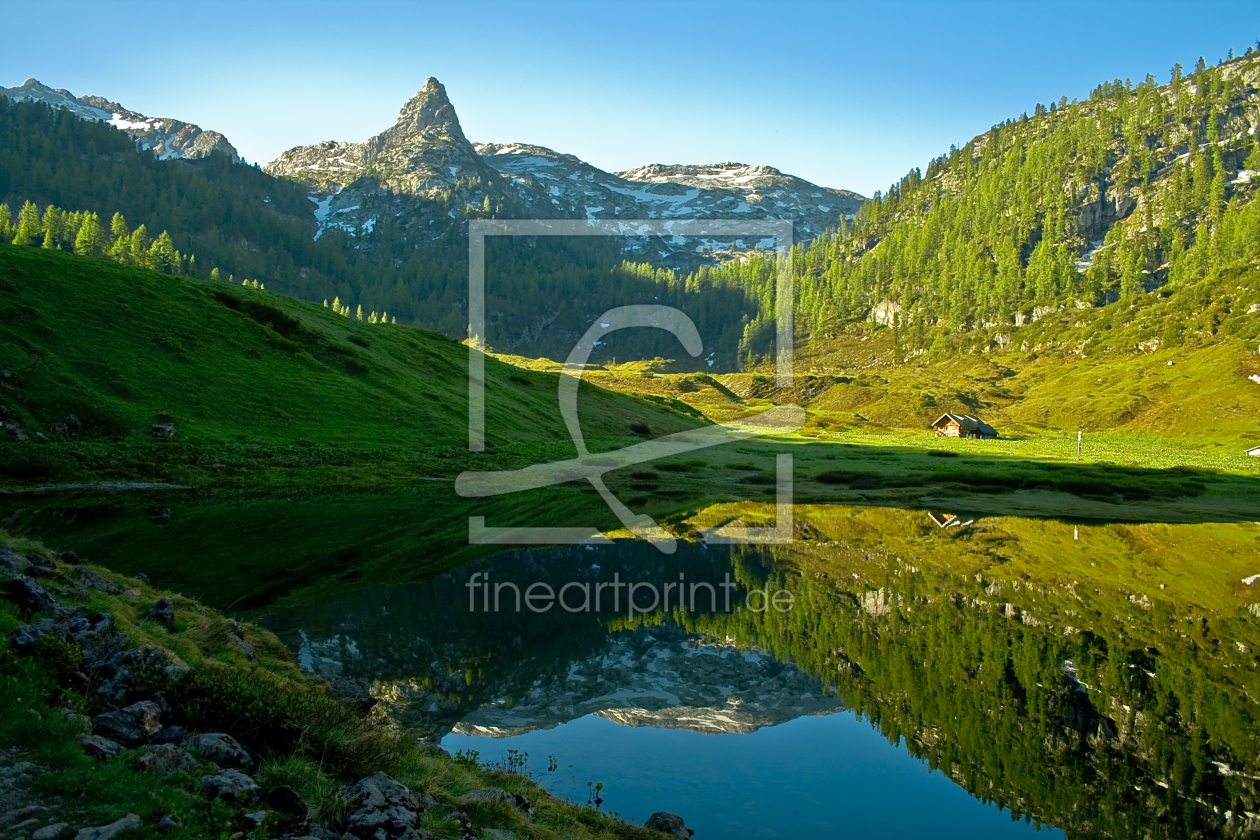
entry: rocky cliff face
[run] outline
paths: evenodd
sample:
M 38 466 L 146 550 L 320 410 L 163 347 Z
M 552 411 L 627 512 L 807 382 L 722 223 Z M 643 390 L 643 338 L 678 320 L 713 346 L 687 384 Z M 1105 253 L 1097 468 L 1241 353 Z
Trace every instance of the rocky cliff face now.
M 0 93 L 15 101 L 28 100 L 42 102 L 54 108 L 68 111 L 83 119 L 105 122 L 123 131 L 133 138 L 140 149 L 151 150 L 158 159 L 187 158 L 201 158 L 215 151 L 225 154 L 234 160 L 240 160 L 237 151 L 222 134 L 214 131 L 206 131 L 195 125 L 169 118 L 152 118 L 125 108 L 119 104 L 96 96 L 76 97 L 67 90 L 51 88 L 34 79 L 29 79 L 20 86 L 12 88 L 0 88 Z
M 484 163 L 464 135 L 442 84 L 432 77 L 416 95 L 404 105 L 394 126 L 362 143 L 328 142 L 291 149 L 264 167 L 267 173 L 300 181 L 310 187 L 320 233 L 336 226 L 355 236 L 372 232 L 381 218 L 396 220 L 415 237 L 437 239 L 469 209 L 483 209 L 488 198 L 494 207 L 502 207 L 505 198 L 496 172 Z
M 808 241 L 826 229 L 837 227 L 842 219 L 853 215 L 864 199 L 854 192 L 824 188 L 767 167 L 754 167 L 731 163 L 703 166 L 647 166 L 621 173 L 608 173 L 567 154 L 528 144 L 480 144 L 475 147 L 489 165 L 511 181 L 522 199 L 537 216 L 608 220 L 658 219 L 662 220 L 721 219 L 792 220 L 798 241 Z M 689 262 L 682 256 L 701 252 L 753 247 L 756 242 L 734 239 L 685 242 L 656 238 L 631 240 L 628 248 L 641 258 L 668 265 Z
M 494 174 L 481 161 L 463 133 L 443 86 L 431 77 L 419 92 L 403 106 L 394 126 L 362 143 L 328 142 L 290 149 L 264 167 L 268 173 L 307 183 L 314 193 L 327 197 L 337 196 L 348 186 L 368 177 L 380 188 L 407 195 L 422 196 L 453 187 L 460 179 Z M 366 185 L 359 184 L 352 192 L 361 193 Z
M 471 144 L 465 137 L 443 86 L 433 78 L 402 108 L 395 126 L 362 143 L 328 142 L 289 150 L 264 168 L 272 174 L 300 181 L 310 186 L 321 231 L 337 226 L 356 236 L 371 232 L 382 217 L 398 221 L 414 238 L 437 238 L 478 211 L 498 217 L 586 219 L 789 219 L 795 223 L 798 240 L 808 240 L 854 213 L 864 198 L 852 192 L 822 188 L 769 167 L 752 167 L 736 164 L 684 167 L 649 166 L 619 174 L 605 172 L 571 155 L 528 144 Z M 754 246 L 756 242 L 687 241 L 646 237 L 631 241 L 627 247 L 640 258 L 677 266 L 691 265 L 702 252 Z

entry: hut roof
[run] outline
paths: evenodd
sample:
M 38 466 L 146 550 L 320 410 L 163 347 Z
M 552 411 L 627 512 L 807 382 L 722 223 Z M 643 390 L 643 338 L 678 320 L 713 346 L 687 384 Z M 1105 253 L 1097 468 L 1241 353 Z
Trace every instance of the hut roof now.
M 940 417 L 932 424 L 932 428 L 939 428 L 952 422 L 957 423 L 961 432 L 975 432 L 982 435 L 997 437 L 997 431 L 974 415 L 959 415 L 947 412 Z

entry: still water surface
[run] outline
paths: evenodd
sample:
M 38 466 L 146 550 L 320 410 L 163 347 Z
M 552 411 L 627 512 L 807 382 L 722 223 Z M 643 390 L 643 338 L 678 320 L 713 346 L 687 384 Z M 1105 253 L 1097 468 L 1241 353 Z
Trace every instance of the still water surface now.
M 1256 827 L 1260 765 L 1257 594 L 1241 579 L 1260 570 L 1260 527 L 1252 523 L 1137 525 L 972 517 L 967 525 L 944 529 L 923 511 L 829 507 L 798 510 L 801 537 L 790 546 L 760 549 L 683 542 L 670 558 L 641 543 L 514 551 L 487 557 L 398 513 L 415 510 L 416 496 L 163 497 L 160 511 L 151 500 L 89 495 L 4 501 L 0 521 L 9 531 L 44 538 L 121 572 L 150 574 L 156 585 L 182 591 L 274 629 L 311 672 L 364 678 L 390 713 L 430 743 L 500 764 L 528 752 L 526 770 L 555 793 L 585 803 L 590 782 L 603 782 L 603 808 L 640 822 L 656 809 L 681 813 L 700 838 L 793 837 L 1215 837 Z M 734 582 L 735 605 L 751 590 L 789 591 L 795 603 L 789 612 L 710 609 L 568 611 L 485 610 L 470 602 L 469 580 L 479 572 L 484 580 L 518 585 L 639 581 Z M 456 510 L 450 531 L 462 537 L 466 520 Z
M 480 761 L 507 764 L 513 750 L 528 754 L 527 770 L 552 792 L 579 802 L 589 801 L 589 782 L 603 782 L 603 808 L 640 823 L 657 809 L 680 813 L 703 838 L 838 837 L 1030 837 L 1038 828 L 974 797 L 846 707 L 824 681 L 763 650 L 690 632 L 673 622 L 609 631 L 605 625 L 625 617 L 521 613 L 481 611 L 479 598 L 459 591 L 477 573 L 494 581 L 552 581 L 612 579 L 646 566 L 662 573 L 655 550 L 634 542 L 609 548 L 521 551 L 463 568 L 428 583 L 355 592 L 265 618 L 311 670 L 369 679 L 394 712 L 452 753 L 478 751 Z M 665 574 L 722 580 L 731 566 L 725 550 L 686 545 Z M 457 602 L 441 619 L 434 604 Z
M 528 752 L 533 775 L 552 792 L 578 802 L 588 800 L 588 781 L 603 781 L 605 807 L 640 823 L 659 809 L 680 813 L 701 838 L 847 837 L 862 838 L 1006 838 L 1034 836 L 1033 826 L 1013 821 L 1009 811 L 981 803 L 941 773 L 891 744 L 865 721 L 848 711 L 821 717 L 802 717 L 749 733 L 702 734 L 685 730 L 624 727 L 594 714 L 555 727 L 501 739 L 452 734 L 441 741 L 448 751 L 478 750 L 482 761 L 505 761 L 510 749 Z M 1063 832 L 1043 827 L 1040 836 L 1063 837 Z M 547 772 L 550 754 L 561 763 L 555 772 Z

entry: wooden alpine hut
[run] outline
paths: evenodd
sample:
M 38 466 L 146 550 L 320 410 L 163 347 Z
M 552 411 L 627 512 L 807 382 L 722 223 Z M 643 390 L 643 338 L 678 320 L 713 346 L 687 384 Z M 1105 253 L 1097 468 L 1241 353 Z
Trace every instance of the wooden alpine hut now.
M 943 436 L 950 437 L 991 439 L 999 437 L 997 431 L 974 415 L 958 415 L 947 412 L 931 425 L 937 438 Z

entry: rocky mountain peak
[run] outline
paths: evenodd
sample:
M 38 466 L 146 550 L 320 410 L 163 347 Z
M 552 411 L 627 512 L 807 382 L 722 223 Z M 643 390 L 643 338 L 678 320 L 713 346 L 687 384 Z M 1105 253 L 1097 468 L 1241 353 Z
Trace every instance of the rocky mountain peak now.
M 460 141 L 467 142 L 464 136 L 456 113 L 447 96 L 445 88 L 436 78 L 430 77 L 418 93 L 405 103 L 400 111 L 396 124 L 388 133 L 394 136 L 420 134 L 433 130 L 440 132 Z
M 20 89 L 43 91 L 52 91 L 53 89 L 45 85 L 32 76 L 31 78 L 26 79 L 20 87 Z M 58 92 L 67 93 L 64 90 Z
M 289 149 L 264 168 L 268 173 L 302 182 L 311 188 L 320 233 L 334 226 L 354 236 L 374 229 L 379 218 L 391 219 L 422 236 L 436 239 L 471 213 L 518 214 L 518 218 L 619 219 L 791 219 L 799 241 L 808 240 L 856 212 L 864 198 L 853 192 L 824 188 L 769 167 L 730 162 L 701 165 L 650 165 L 614 175 L 572 156 L 525 143 L 472 145 L 465 136 L 443 85 L 432 76 L 401 109 L 394 126 L 360 143 L 328 142 Z M 629 242 L 626 249 L 640 258 L 676 268 L 694 267 L 714 253 L 751 247 L 754 240 L 732 239 L 696 241 L 638 238 Z
M 42 103 L 55 109 L 67 111 L 82 119 L 103 122 L 127 133 L 141 150 L 150 150 L 160 159 L 183 158 L 199 158 L 214 152 L 226 154 L 233 160 L 240 160 L 236 150 L 221 133 L 202 130 L 199 126 L 170 118 L 153 118 L 125 108 L 117 103 L 98 96 L 86 96 L 76 97 L 67 89 L 50 87 L 30 77 L 20 87 L 8 88 L 0 87 L 0 94 L 14 101 L 28 100 Z
M 483 162 L 463 133 L 457 115 L 442 84 L 431 76 L 417 93 L 403 105 L 393 126 L 361 143 L 327 142 L 287 150 L 263 168 L 268 173 L 307 184 L 320 207 L 316 214 L 320 234 L 329 227 L 338 227 L 356 236 L 360 230 L 371 231 L 379 218 L 408 217 L 409 225 L 443 223 L 442 228 L 432 227 L 436 237 L 459 212 L 444 205 L 451 203 L 460 210 L 483 207 L 490 197 L 485 186 L 498 180 L 495 170 Z M 504 198 L 496 193 L 490 203 L 501 206 Z M 440 209 L 432 202 L 436 197 L 442 205 Z

